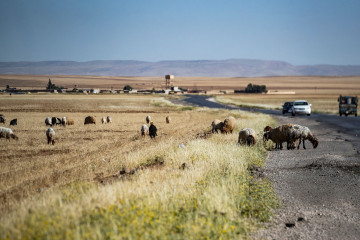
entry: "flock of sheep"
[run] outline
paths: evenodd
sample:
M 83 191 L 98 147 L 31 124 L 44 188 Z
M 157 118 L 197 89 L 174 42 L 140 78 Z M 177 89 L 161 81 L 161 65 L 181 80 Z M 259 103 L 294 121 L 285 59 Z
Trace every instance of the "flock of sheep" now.
M 296 141 L 299 140 L 297 148 L 298 150 L 302 141 L 303 144 L 303 148 L 306 149 L 305 144 L 305 140 L 309 140 L 315 149 L 318 145 L 318 139 L 313 135 L 308 127 L 302 126 L 295 124 L 285 124 L 274 128 L 267 126 L 264 128 L 263 139 L 265 141 L 272 140 L 275 144 L 275 149 L 283 149 L 282 143 L 286 142 L 288 150 L 296 148 Z M 59 118 L 55 117 L 46 117 L 45 122 L 46 126 L 51 126 L 46 130 L 46 135 L 48 144 L 55 144 L 55 132 L 52 126 L 57 125 L 74 125 L 74 120 L 66 117 Z M 224 134 L 232 133 L 236 125 L 236 119 L 231 116 L 222 121 L 216 119 L 212 121 L 211 125 L 212 129 L 211 132 L 216 133 L 220 132 Z M 252 146 L 257 142 L 255 130 L 248 128 L 244 128 L 239 131 L 238 138 L 238 144 Z M 150 116 L 145 116 L 146 124 L 143 124 L 141 128 L 141 136 L 145 137 L 147 135 L 154 139 L 157 135 L 157 128 L 154 124 Z M 0 127 L 0 138 L 4 138 L 10 140 L 12 138 L 18 141 L 18 138 L 10 128 Z M 93 116 L 87 116 L 84 121 L 84 124 L 96 124 L 96 118 Z M 102 124 L 109 124 L 113 122 L 111 116 L 101 118 Z M 10 126 L 17 125 L 17 118 L 10 121 Z M 6 120 L 4 116 L 0 114 L 0 122 L 5 124 Z M 168 125 L 171 121 L 170 116 L 166 116 L 166 122 Z
M 272 140 L 275 144 L 275 149 L 283 149 L 282 143 L 287 142 L 287 149 L 291 150 L 296 148 L 296 141 L 299 140 L 299 143 L 297 148 L 298 150 L 302 141 L 303 144 L 303 148 L 306 149 L 305 144 L 305 140 L 309 140 L 312 144 L 314 149 L 317 147 L 319 142 L 317 138 L 313 135 L 308 127 L 288 123 L 274 128 L 274 129 L 267 125 L 264 129 L 263 140 L 265 141 Z M 223 121 L 216 119 L 211 124 L 212 128 L 211 133 L 218 133 L 218 131 L 225 134 L 232 133 L 235 127 L 236 123 L 236 119 L 233 117 L 228 117 Z M 240 130 L 238 137 L 238 144 L 242 145 L 245 144 L 250 146 L 256 144 L 256 133 L 254 129 L 248 128 L 244 128 Z

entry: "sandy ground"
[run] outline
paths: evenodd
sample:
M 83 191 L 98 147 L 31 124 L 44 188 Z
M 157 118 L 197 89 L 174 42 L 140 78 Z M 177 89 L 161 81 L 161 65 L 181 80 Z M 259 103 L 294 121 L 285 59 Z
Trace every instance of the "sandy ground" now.
M 270 114 L 278 120 L 278 124 L 291 123 L 307 126 L 319 140 L 319 146 L 314 150 L 310 142 L 306 140 L 306 149 L 301 148 L 297 150 L 282 150 L 269 152 L 265 167 L 260 170 L 264 176 L 271 180 L 282 205 L 279 209 L 275 210 L 274 218 L 261 229 L 250 237 L 254 239 L 360 239 L 360 118 L 350 117 L 345 118 L 333 115 L 315 114 L 309 116 L 299 116 L 293 117 L 271 110 L 251 110 Z M 206 98 L 197 96 L 184 100 L 189 104 L 218 108 L 222 105 L 212 102 L 206 101 Z

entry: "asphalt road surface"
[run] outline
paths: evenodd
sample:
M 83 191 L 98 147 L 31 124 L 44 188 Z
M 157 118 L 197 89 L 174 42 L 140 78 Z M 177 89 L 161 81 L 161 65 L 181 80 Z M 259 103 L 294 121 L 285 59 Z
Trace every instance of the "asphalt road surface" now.
M 276 210 L 274 219 L 269 223 L 267 223 L 265 228 L 250 236 L 255 239 L 360 239 L 360 117 L 349 116 L 344 117 L 322 114 L 313 114 L 309 116 L 299 116 L 283 115 L 280 111 L 257 109 L 241 109 L 231 106 L 227 106 L 214 102 L 208 101 L 206 96 L 189 95 L 183 100 L 184 104 L 213 108 L 220 108 L 246 110 L 270 114 L 277 119 L 278 124 L 291 123 L 303 125 L 309 127 L 313 134 L 319 138 L 319 145 L 315 150 L 309 141 L 306 142 L 306 149 L 290 150 L 270 151 L 264 169 L 260 169 L 266 178 L 271 180 L 283 206 Z

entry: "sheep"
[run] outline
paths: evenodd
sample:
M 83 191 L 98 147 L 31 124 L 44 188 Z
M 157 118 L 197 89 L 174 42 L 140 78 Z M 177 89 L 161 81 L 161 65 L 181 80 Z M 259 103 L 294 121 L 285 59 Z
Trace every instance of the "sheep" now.
M 293 127 L 288 129 L 287 132 L 289 139 L 289 141 L 293 144 L 292 148 L 293 150 L 296 146 L 296 140 L 299 139 L 299 143 L 297 149 L 301 148 L 300 147 L 301 142 L 303 142 L 303 149 L 306 149 L 305 144 L 305 140 L 309 140 L 312 144 L 314 149 L 317 147 L 319 142 L 317 138 L 313 135 L 308 127 L 295 124 Z
M 143 124 L 141 128 L 141 136 L 145 137 L 148 133 L 149 135 L 149 129 L 147 125 L 145 124 Z
M 107 122 L 105 117 L 102 117 L 101 120 L 102 124 L 106 124 L 106 122 Z
M 45 123 L 47 127 L 48 125 L 51 126 L 52 126 L 52 122 L 50 117 L 46 117 L 45 119 Z
M 256 134 L 254 130 L 250 128 L 244 128 L 240 130 L 238 138 L 238 144 L 247 144 L 249 146 L 254 145 L 256 142 Z
M 10 126 L 14 126 L 17 125 L 17 117 L 16 119 L 12 119 L 10 122 Z
M 67 118 L 66 121 L 66 125 L 74 125 L 74 120 L 70 118 Z
M 220 132 L 223 127 L 224 123 L 217 119 L 216 119 L 214 120 L 213 120 L 211 124 L 212 128 L 211 132 L 214 133 L 214 132 L 218 133 L 218 130 L 220 130 Z
M 51 119 L 51 123 L 52 125 L 56 125 L 57 119 L 56 117 L 52 117 Z
M 151 118 L 148 114 L 148 116 L 146 116 L 146 121 L 148 125 L 151 121 Z
M 287 129 L 292 127 L 294 125 L 290 124 L 286 124 L 277 127 L 271 130 L 264 133 L 263 137 L 267 142 L 269 139 L 271 140 L 276 144 L 275 147 L 275 149 L 283 149 L 282 143 L 285 142 L 287 142 L 287 149 L 291 148 L 290 147 L 290 141 L 288 135 L 288 131 Z
M 153 122 L 150 122 L 149 132 L 149 136 L 152 138 L 155 138 L 157 135 L 157 129 L 155 125 L 154 126 Z
M 11 138 L 16 139 L 14 140 L 18 140 L 18 138 L 13 132 L 10 128 L 2 127 L 0 127 L 0 138 L 4 138 L 9 140 L 9 142 Z
M 61 122 L 63 126 L 66 126 L 66 122 L 67 120 L 65 116 L 63 117 Z
M 51 143 L 53 146 L 55 143 L 55 130 L 54 132 L 53 128 L 50 127 L 46 132 L 47 140 L 49 145 Z
M 166 116 L 166 122 L 168 125 L 171 121 L 171 117 L 170 116 Z
M 84 125 L 87 124 L 96 124 L 96 120 L 95 117 L 91 116 L 88 116 L 85 118 Z
M 62 123 L 62 119 L 56 117 L 56 125 L 61 125 Z
M 232 133 L 236 125 L 236 119 L 234 117 L 230 116 L 231 117 L 227 117 L 224 121 L 223 127 L 221 128 L 221 132 L 226 134 L 228 133 Z
M 272 130 L 272 127 L 268 126 L 266 126 L 263 131 L 264 131 L 264 133 Z M 265 136 L 263 136 L 263 141 L 265 141 Z
M 4 123 L 5 125 L 6 121 L 6 119 L 3 115 L 1 116 L 0 117 L 0 123 Z
M 107 116 L 106 121 L 108 123 L 112 123 L 112 119 L 111 116 Z

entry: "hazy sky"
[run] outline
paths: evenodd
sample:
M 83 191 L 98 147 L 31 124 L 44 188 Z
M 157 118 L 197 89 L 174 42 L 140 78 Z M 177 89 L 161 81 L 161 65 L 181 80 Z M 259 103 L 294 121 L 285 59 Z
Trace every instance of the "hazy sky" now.
M 360 65 L 360 0 L 354 0 L 222 0 L 153 0 L 31 0 L 0 0 L 0 61 L 28 61 L 61 60 L 87 61 L 96 60 L 140 60 L 149 61 L 172 60 L 218 60 L 234 58 L 281 60 L 295 65 L 316 64 Z

